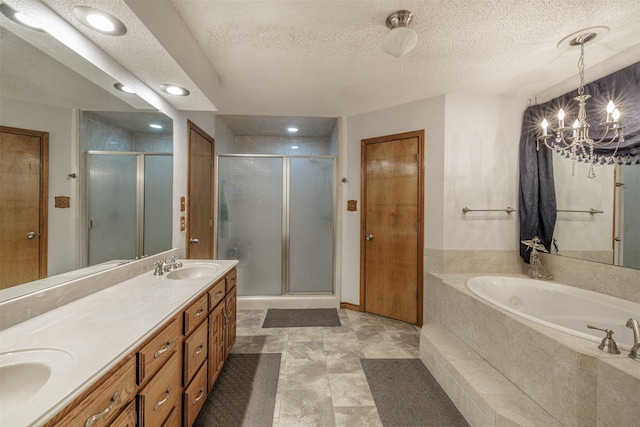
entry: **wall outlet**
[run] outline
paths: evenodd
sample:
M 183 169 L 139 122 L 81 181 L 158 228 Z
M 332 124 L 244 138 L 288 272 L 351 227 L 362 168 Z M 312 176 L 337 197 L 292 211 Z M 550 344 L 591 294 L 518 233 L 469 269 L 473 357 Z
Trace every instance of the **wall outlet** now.
M 70 206 L 70 197 L 64 196 L 56 196 L 54 197 L 55 201 L 54 206 L 56 208 L 69 208 Z

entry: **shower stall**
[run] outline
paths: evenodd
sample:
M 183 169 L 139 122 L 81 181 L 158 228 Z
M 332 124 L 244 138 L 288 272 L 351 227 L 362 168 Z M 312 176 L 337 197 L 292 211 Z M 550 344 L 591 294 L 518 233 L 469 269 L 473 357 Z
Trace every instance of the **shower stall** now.
M 88 266 L 111 260 L 132 259 L 145 255 L 157 253 L 172 248 L 172 201 L 173 157 L 171 153 L 156 153 L 87 151 L 88 186 Z
M 219 259 L 238 259 L 238 294 L 244 296 L 270 296 L 311 294 L 330 295 L 334 290 L 334 216 L 335 196 L 334 157 L 328 156 L 301 157 L 262 155 L 223 155 L 218 157 L 217 173 L 218 177 L 218 208 L 217 253 Z

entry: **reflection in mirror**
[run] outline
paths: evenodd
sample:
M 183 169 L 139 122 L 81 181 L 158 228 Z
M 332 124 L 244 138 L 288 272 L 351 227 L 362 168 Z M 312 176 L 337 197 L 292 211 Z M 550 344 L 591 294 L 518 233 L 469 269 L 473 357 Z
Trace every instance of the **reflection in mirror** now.
M 88 155 L 82 153 L 88 150 L 146 152 L 159 152 L 164 160 L 171 158 L 171 121 L 156 113 L 154 108 L 135 95 L 119 91 L 114 86 L 114 79 L 45 33 L 28 29 L 0 14 L 0 62 L 2 69 L 0 76 L 0 125 L 18 129 L 35 130 L 48 133 L 49 159 L 47 214 L 48 248 L 44 252 L 48 269 L 45 279 L 0 290 L 0 301 L 14 298 L 117 265 L 117 260 L 132 259 L 138 254 L 153 254 L 166 244 L 144 243 L 144 251 L 123 253 L 111 252 L 111 259 L 86 269 L 78 269 L 88 264 L 88 249 L 87 176 L 84 172 Z M 140 131 L 135 146 L 115 146 L 126 139 L 122 134 L 119 139 L 94 139 L 95 146 L 81 148 L 79 137 L 79 110 L 104 122 L 113 119 L 109 126 L 125 130 L 131 134 L 130 123 L 137 114 L 145 115 L 147 110 L 166 127 L 161 134 L 147 132 L 161 142 L 155 145 Z M 148 211 L 170 210 L 171 186 L 163 183 L 158 191 L 170 201 Z M 69 208 L 54 205 L 54 199 L 59 196 L 69 199 Z M 154 230 L 166 227 L 149 219 L 145 224 Z M 104 168 L 103 176 L 113 175 L 112 171 Z M 171 172 L 161 177 L 170 182 Z M 120 117 L 108 118 L 103 114 L 115 114 Z M 146 197 L 153 195 L 154 191 L 148 189 Z M 3 206 L 11 208 L 10 203 L 2 201 Z M 156 233 L 146 233 L 146 236 L 157 237 Z M 0 270 L 4 271 L 6 265 L 1 265 Z
M 87 176 L 88 206 L 88 266 L 116 259 L 133 259 L 171 249 L 172 149 L 172 121 L 160 113 L 87 112 L 82 113 L 81 132 L 81 143 L 83 155 L 87 158 L 87 172 L 82 175 Z
M 637 213 L 640 208 L 640 165 L 601 165 L 596 167 L 596 177 L 591 179 L 587 178 L 589 164 L 573 161 L 553 152 L 553 165 L 557 206 L 558 210 L 551 253 L 586 260 L 640 269 L 640 235 L 638 231 L 640 224 Z

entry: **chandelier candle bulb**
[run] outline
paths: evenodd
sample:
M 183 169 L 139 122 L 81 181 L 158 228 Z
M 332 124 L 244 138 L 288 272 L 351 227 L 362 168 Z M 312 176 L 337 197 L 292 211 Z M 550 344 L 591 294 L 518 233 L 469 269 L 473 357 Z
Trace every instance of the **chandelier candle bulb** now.
M 576 119 L 573 124 L 573 137 L 575 138 L 577 135 L 578 130 L 580 126 L 580 123 L 578 119 Z
M 564 124 L 565 113 L 563 109 L 560 109 L 558 113 L 558 128 L 561 129 L 565 127 Z
M 616 107 L 612 114 L 613 119 L 614 123 L 614 126 L 617 126 L 621 114 L 619 110 Z
M 606 122 L 609 123 L 612 121 L 612 113 L 614 112 L 615 108 L 615 106 L 612 100 L 611 99 L 607 105 L 606 110 L 607 114 L 606 118 Z
M 543 136 L 548 136 L 547 130 L 548 128 L 548 122 L 545 117 L 542 122 L 541 124 L 543 131 Z

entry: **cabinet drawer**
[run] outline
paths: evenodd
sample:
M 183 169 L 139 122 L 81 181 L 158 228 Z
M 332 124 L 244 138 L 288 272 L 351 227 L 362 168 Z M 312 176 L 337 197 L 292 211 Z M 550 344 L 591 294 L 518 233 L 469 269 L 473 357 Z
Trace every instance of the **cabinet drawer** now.
M 225 278 L 226 280 L 226 290 L 227 294 L 235 285 L 236 287 L 237 277 L 237 270 L 234 268 L 230 273 L 229 272 Z
M 137 417 L 136 410 L 136 406 L 133 400 L 120 414 L 110 425 L 109 427 L 136 427 L 136 421 Z
M 168 418 L 173 408 L 179 404 L 182 391 L 180 380 L 180 373 L 177 353 L 174 353 L 169 360 L 163 367 L 149 382 L 138 395 L 139 422 L 138 426 L 159 426 Z
M 225 285 L 225 280 L 222 280 L 216 284 L 209 292 L 209 308 L 211 309 L 215 308 L 218 303 L 223 300 L 226 292 Z
M 185 310 L 184 315 L 184 326 L 185 330 L 184 332 L 185 338 L 192 331 L 196 329 L 207 317 L 208 313 L 208 296 L 205 292 L 196 302 L 194 302 L 191 306 Z
M 144 380 L 153 376 L 173 354 L 176 350 L 180 348 L 181 337 L 180 328 L 178 320 L 174 318 L 167 326 L 154 337 L 146 343 L 138 353 L 138 384 L 142 384 Z
M 204 363 L 197 373 L 189 386 L 185 390 L 183 397 L 184 418 L 186 426 L 191 426 L 195 420 L 203 405 L 207 397 L 207 365 Z
M 208 322 L 206 321 L 200 325 L 192 335 L 185 340 L 184 345 L 184 385 L 186 386 L 191 380 L 196 372 L 207 358 L 208 350 L 207 346 L 208 338 Z
M 133 400 L 137 386 L 135 380 L 135 357 L 130 357 L 123 365 L 104 376 L 105 380 L 97 383 L 97 387 L 85 394 L 82 395 L 68 407 L 70 411 L 54 418 L 47 425 L 51 426 L 58 425 L 73 425 L 99 427 L 108 425 L 116 416 L 124 406 Z

